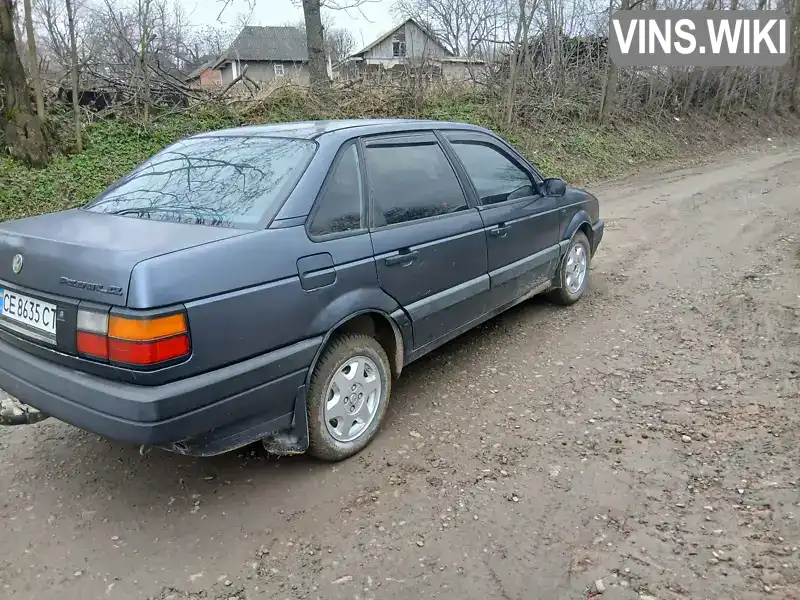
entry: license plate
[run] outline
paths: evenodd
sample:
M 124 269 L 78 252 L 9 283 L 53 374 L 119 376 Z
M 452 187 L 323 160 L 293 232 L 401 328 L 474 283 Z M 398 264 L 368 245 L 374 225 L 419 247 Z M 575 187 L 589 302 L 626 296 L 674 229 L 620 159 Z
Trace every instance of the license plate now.
M 41 301 L 13 291 L 0 289 L 0 316 L 9 320 L 26 325 L 35 330 L 55 336 L 56 332 L 56 322 L 57 306 Z

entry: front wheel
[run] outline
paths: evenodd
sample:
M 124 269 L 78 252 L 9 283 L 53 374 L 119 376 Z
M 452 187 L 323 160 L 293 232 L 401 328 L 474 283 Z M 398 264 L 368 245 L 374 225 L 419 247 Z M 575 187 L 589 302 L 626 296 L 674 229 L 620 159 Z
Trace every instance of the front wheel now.
M 565 255 L 560 263 L 556 278 L 558 287 L 550 293 L 550 297 L 554 302 L 564 305 L 571 305 L 578 301 L 584 294 L 588 286 L 591 255 L 589 240 L 582 231 L 577 231 L 573 237 Z
M 391 373 L 388 359 L 382 346 L 372 337 L 359 334 L 345 334 L 331 340 L 315 366 L 310 383 L 308 397 L 309 453 L 317 458 L 330 461 L 338 461 L 354 455 L 368 445 L 375 437 L 385 414 L 391 391 Z

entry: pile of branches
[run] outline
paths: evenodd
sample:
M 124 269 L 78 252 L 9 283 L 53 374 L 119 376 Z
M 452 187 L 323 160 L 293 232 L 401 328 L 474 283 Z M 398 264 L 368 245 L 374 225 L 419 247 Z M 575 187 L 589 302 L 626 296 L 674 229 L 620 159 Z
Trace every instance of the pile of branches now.
M 146 64 L 147 74 L 140 64 L 111 64 L 87 64 L 81 74 L 78 94 L 80 106 L 87 110 L 98 112 L 111 109 L 118 111 L 138 113 L 145 105 L 156 111 L 178 111 L 188 108 L 190 104 L 199 102 L 204 103 L 242 102 L 256 97 L 261 91 L 261 85 L 247 76 L 247 65 L 235 80 L 221 88 L 211 90 L 187 84 L 182 73 L 171 67 L 164 67 L 156 60 Z M 73 94 L 71 84 L 66 77 L 58 84 L 56 100 L 71 104 Z

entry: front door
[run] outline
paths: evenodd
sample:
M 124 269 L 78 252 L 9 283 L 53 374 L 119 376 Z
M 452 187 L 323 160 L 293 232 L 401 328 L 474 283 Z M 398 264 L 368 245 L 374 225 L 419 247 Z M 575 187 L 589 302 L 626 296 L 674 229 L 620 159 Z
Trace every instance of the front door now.
M 476 208 L 470 206 L 453 168 L 434 134 L 430 131 L 368 138 L 364 140 L 364 155 L 371 200 L 371 223 L 370 230 L 380 286 L 406 310 L 412 322 L 415 350 L 420 350 L 482 315 L 490 286 L 487 271 L 487 253 L 483 222 Z
M 559 258 L 559 223 L 557 198 L 541 195 L 534 175 L 507 149 L 490 136 L 478 132 L 455 131 L 446 132 L 445 136 L 472 183 L 480 204 L 479 208 L 485 227 L 488 249 L 488 268 L 491 281 L 491 297 L 494 308 L 513 301 L 548 281 L 554 274 Z

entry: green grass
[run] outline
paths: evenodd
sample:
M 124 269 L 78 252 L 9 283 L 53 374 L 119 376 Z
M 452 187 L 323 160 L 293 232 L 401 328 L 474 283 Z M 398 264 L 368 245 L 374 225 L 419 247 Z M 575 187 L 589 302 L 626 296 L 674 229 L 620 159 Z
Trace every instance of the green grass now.
M 30 168 L 5 156 L 0 157 L 0 221 L 78 206 L 90 200 L 116 179 L 147 158 L 171 143 L 193 133 L 245 124 L 328 118 L 349 118 L 363 116 L 414 117 L 468 122 L 488 127 L 503 135 L 548 176 L 559 176 L 579 184 L 629 172 L 643 165 L 687 154 L 687 129 L 669 131 L 656 125 L 624 123 L 613 127 L 601 127 L 593 123 L 569 121 L 569 116 L 543 116 L 534 122 L 519 122 L 509 129 L 504 126 L 499 102 L 465 90 L 436 91 L 421 98 L 389 91 L 367 93 L 353 90 L 333 92 L 328 96 L 312 98 L 305 91 L 289 89 L 265 98 L 244 110 L 216 109 L 193 109 L 183 114 L 161 115 L 148 124 L 122 118 L 101 120 L 86 126 L 85 149 L 80 155 L 56 155 L 44 169 Z

